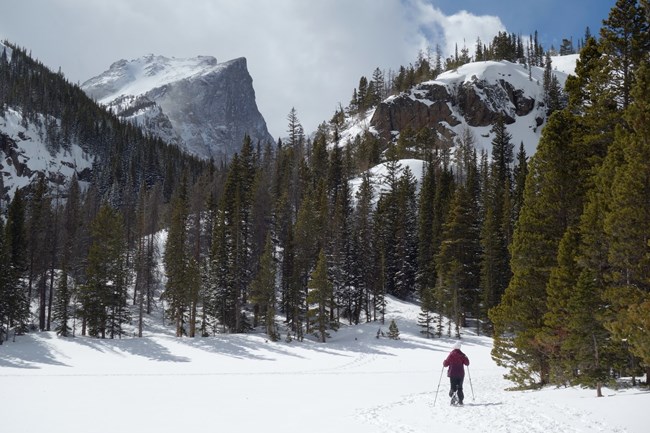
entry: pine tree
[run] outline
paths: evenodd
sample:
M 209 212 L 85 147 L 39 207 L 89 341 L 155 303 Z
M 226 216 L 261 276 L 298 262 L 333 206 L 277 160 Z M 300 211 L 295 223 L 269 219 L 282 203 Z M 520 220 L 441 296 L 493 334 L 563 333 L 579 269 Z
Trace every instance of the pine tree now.
M 554 112 L 565 107 L 564 98 L 562 89 L 556 76 L 552 70 L 552 62 L 549 51 L 546 55 L 543 79 L 543 87 L 544 91 L 543 96 L 544 103 L 546 107 L 546 113 L 548 117 Z
M 71 180 L 68 187 L 67 198 L 63 213 L 63 249 L 62 254 L 66 259 L 67 268 L 66 271 L 71 278 L 75 280 L 80 280 L 82 272 L 80 268 L 83 262 L 84 250 L 82 241 L 85 223 L 82 220 L 82 202 L 81 192 L 78 180 L 75 174 Z
M 148 193 L 141 187 L 136 214 L 137 222 L 136 236 L 138 240 L 135 247 L 134 267 L 135 265 L 134 302 L 138 308 L 138 337 L 142 337 L 144 322 L 144 314 L 151 314 L 154 297 L 154 292 L 160 281 L 157 269 L 157 259 L 158 254 L 157 239 L 158 211 L 156 202 L 159 198 L 160 188 L 155 188 Z
M 574 225 L 567 229 L 559 245 L 557 264 L 551 271 L 547 288 L 547 310 L 544 316 L 544 330 L 540 332 L 539 340 L 545 353 L 549 358 L 549 379 L 552 383 L 565 384 L 571 382 L 573 352 L 567 350 L 567 341 L 570 334 L 568 328 L 570 319 L 577 313 L 569 309 L 570 299 L 578 277 L 574 272 L 577 267 L 576 259 L 579 242 L 578 231 Z
M 519 218 L 520 212 L 523 205 L 523 200 L 526 180 L 528 173 L 528 161 L 523 141 L 516 156 L 516 163 L 513 175 L 514 179 L 514 185 L 512 202 L 513 206 L 513 221 L 517 221 Z
M 28 223 L 29 267 L 30 271 L 28 281 L 28 297 L 31 303 L 33 286 L 37 285 L 38 303 L 38 316 L 39 330 L 46 330 L 46 312 L 48 261 L 47 250 L 48 240 L 48 223 L 51 211 L 47 188 L 44 176 L 40 176 L 37 182 L 28 207 Z
M 431 221 L 431 246 L 432 262 L 431 266 L 436 270 L 437 266 L 435 257 L 439 253 L 443 238 L 444 225 L 448 215 L 456 186 L 453 173 L 445 163 L 437 172 L 435 187 L 433 217 Z M 437 271 L 434 271 L 433 276 L 437 282 Z
M 608 211 L 604 217 L 604 230 L 607 237 L 609 266 L 607 300 L 615 304 L 619 317 L 613 318 L 607 325 L 619 337 L 624 339 L 631 335 L 630 350 L 642 357 L 644 364 L 649 366 L 650 340 L 645 332 L 644 336 L 633 330 L 647 322 L 642 313 L 650 302 L 650 246 L 647 235 L 650 231 L 650 206 L 647 199 L 650 194 L 650 128 L 648 120 L 650 116 L 650 68 L 645 65 L 637 71 L 637 81 L 631 95 L 633 101 L 626 113 L 626 119 L 631 128 L 626 131 L 619 129 L 616 136 L 615 145 L 621 144 L 623 158 L 615 173 L 611 187 L 611 203 Z M 633 292 L 634 296 L 622 298 L 619 290 Z M 632 299 L 637 299 L 636 304 L 631 304 Z
M 373 201 L 374 195 L 369 173 L 364 173 L 356 198 L 356 206 L 353 217 L 353 232 L 357 261 L 357 283 L 361 300 L 366 317 L 366 321 L 370 321 L 373 317 L 372 313 L 376 311 L 376 307 L 371 306 L 372 293 L 377 293 L 377 261 L 375 258 L 378 253 L 373 235 L 374 231 L 373 220 Z
M 388 338 L 389 338 L 393 340 L 398 340 L 399 338 L 399 330 L 397 325 L 394 319 L 391 319 L 391 321 L 389 325 Z
M 0 345 L 5 341 L 5 335 L 8 335 L 9 325 L 9 320 L 11 315 L 10 308 L 10 277 L 11 271 L 7 245 L 6 241 L 5 232 L 4 220 L 0 217 Z
M 445 223 L 440 251 L 436 257 L 438 280 L 436 286 L 436 295 L 444 313 L 453 323 L 456 337 L 460 335 L 460 328 L 465 326 L 465 319 L 467 315 L 476 315 L 480 269 L 480 255 L 478 211 L 476 198 L 471 192 L 476 190 L 469 181 L 467 185 L 462 185 L 456 189 L 447 219 Z M 473 173 L 472 178 L 477 179 Z
M 297 112 L 293 106 L 289 113 L 287 118 L 288 122 L 288 139 L 287 146 L 292 149 L 302 151 L 302 147 L 304 144 L 304 130 L 298 118 Z
M 395 290 L 394 294 L 404 300 L 414 292 L 417 272 L 417 212 L 416 189 L 417 183 L 408 165 L 404 170 L 402 175 L 399 181 L 396 200 L 399 211 L 399 216 L 396 222 L 395 233 L 395 244 L 397 265 L 395 279 Z
M 304 323 L 306 332 L 310 333 L 310 321 L 307 315 L 307 294 L 310 275 L 317 260 L 319 252 L 324 246 L 324 238 L 326 234 L 322 231 L 315 235 L 312 231 L 313 227 L 326 227 L 326 220 L 328 213 L 328 207 L 325 180 L 321 179 L 316 186 L 312 186 L 301 203 L 293 230 L 294 238 L 294 271 L 292 277 L 291 301 L 293 312 L 293 327 L 296 332 L 301 332 Z
M 603 52 L 609 54 L 608 59 L 609 80 L 610 86 L 614 89 L 617 103 L 623 108 L 627 108 L 631 102 L 631 97 L 630 93 L 634 83 L 636 70 L 643 62 L 647 62 L 647 54 L 650 49 L 650 22 L 646 19 L 644 7 L 636 0 L 617 0 L 607 19 L 603 21 L 603 25 L 600 31 Z
M 328 278 L 328 269 L 327 260 L 324 252 L 321 248 L 315 268 L 310 277 L 308 288 L 307 302 L 309 306 L 309 311 L 310 321 L 314 324 L 315 328 L 314 333 L 320 342 L 325 342 L 329 335 L 328 330 L 338 328 L 330 318 L 333 306 L 332 303 L 333 288 L 331 283 Z
M 422 328 L 420 332 L 422 334 L 427 338 L 432 338 L 435 334 L 435 326 L 436 316 L 434 312 L 435 304 L 435 294 L 433 288 L 426 287 L 421 291 L 421 309 L 418 318 L 418 325 Z
M 487 315 L 487 311 L 499 303 L 504 292 L 509 283 L 511 276 L 509 247 L 511 243 L 514 223 L 511 186 L 512 182 L 513 146 L 511 142 L 511 136 L 507 131 L 504 119 L 500 117 L 491 130 L 495 135 L 492 141 L 492 161 L 488 169 L 487 179 L 484 183 L 483 200 L 485 213 L 480 237 L 482 250 L 481 257 L 481 278 L 483 314 Z
M 505 289 L 503 285 L 502 273 L 503 269 L 502 238 L 498 235 L 501 231 L 493 207 L 489 206 L 487 210 L 481 230 L 481 276 L 480 280 L 482 309 L 481 316 L 486 318 L 490 309 L 496 307 L 499 303 Z
M 122 325 L 129 320 L 129 313 L 126 307 L 128 280 L 125 259 L 126 248 L 121 217 L 118 213 L 107 205 L 103 205 L 91 225 L 93 240 L 88 253 L 88 264 L 86 272 L 86 282 L 82 286 L 80 296 L 82 307 L 81 313 L 87 324 L 87 331 L 90 336 L 104 338 L 108 335 L 111 339 L 123 335 Z
M 353 231 L 353 206 L 350 188 L 348 182 L 343 179 L 347 176 L 342 173 L 342 177 L 336 188 L 330 188 L 330 195 L 336 190 L 336 200 L 329 205 L 333 209 L 333 213 L 329 218 L 329 239 L 326 243 L 331 263 L 330 275 L 334 286 L 334 296 L 338 307 L 337 311 L 343 310 L 343 315 L 348 317 L 350 323 L 358 324 L 363 306 L 362 288 L 359 284 L 359 278 L 357 254 L 357 245 L 354 241 Z
M 70 303 L 72 295 L 69 285 L 68 276 L 65 264 L 63 267 L 59 280 L 56 293 L 54 312 L 54 319 L 57 323 L 55 330 L 58 335 L 65 337 L 69 336 L 72 330 L 68 323 L 71 317 L 69 309 L 70 309 Z
M 185 325 L 188 306 L 188 284 L 190 264 L 190 255 L 188 251 L 187 232 L 187 192 L 186 179 L 183 179 L 180 186 L 174 195 L 171 205 L 171 219 L 163 259 L 167 281 L 163 298 L 168 304 L 167 311 L 168 316 L 175 326 L 175 331 L 177 338 L 185 335 L 187 331 Z M 213 240 L 219 238 L 215 236 Z
M 266 333 L 271 341 L 278 341 L 280 337 L 277 328 L 275 321 L 276 303 L 276 265 L 273 256 L 273 243 L 270 234 L 268 234 L 264 251 L 260 260 L 259 269 L 251 284 L 251 293 L 250 300 L 253 306 L 254 317 L 253 326 L 256 327 L 260 322 L 264 323 Z
M 575 175 L 577 162 L 571 146 L 573 133 L 572 116 L 562 111 L 554 113 L 544 131 L 535 155 L 530 162 L 524 197 L 524 203 L 513 239 L 511 265 L 513 276 L 498 306 L 490 310 L 489 316 L 495 328 L 495 341 L 492 355 L 497 363 L 511 369 L 507 377 L 522 386 L 549 383 L 549 361 L 546 353 L 539 343 L 538 336 L 543 327 L 543 317 L 547 310 L 546 288 L 550 275 L 549 271 L 556 263 L 558 245 L 567 228 L 576 223 L 582 210 L 580 190 L 576 188 Z
M 431 162 L 426 164 L 423 173 L 419 196 L 418 221 L 418 274 L 417 278 L 419 293 L 422 298 L 426 290 L 431 290 L 435 284 L 435 269 L 433 245 L 433 238 L 434 236 L 432 222 L 434 218 L 434 203 L 436 175 L 436 166 Z
M 374 83 L 374 94 L 371 101 L 373 106 L 378 104 L 386 98 L 386 85 L 384 77 L 384 73 L 378 68 L 376 68 L 373 73 L 372 80 L 373 85 Z
M 387 171 L 384 181 L 387 187 L 377 202 L 375 227 L 377 228 L 380 238 L 378 245 L 383 254 L 382 269 L 383 283 L 386 294 L 394 295 L 396 292 L 396 276 L 400 266 L 397 245 L 397 239 L 396 230 L 398 229 L 400 208 L 398 206 L 398 198 L 400 165 L 395 158 L 386 162 Z
M 7 221 L 5 227 L 5 240 L 9 266 L 8 270 L 5 295 L 7 328 L 15 327 L 19 333 L 26 332 L 30 316 L 29 305 L 29 299 L 25 282 L 29 271 L 28 260 L 25 203 L 23 196 L 23 190 L 17 190 L 9 206 L 7 214 Z

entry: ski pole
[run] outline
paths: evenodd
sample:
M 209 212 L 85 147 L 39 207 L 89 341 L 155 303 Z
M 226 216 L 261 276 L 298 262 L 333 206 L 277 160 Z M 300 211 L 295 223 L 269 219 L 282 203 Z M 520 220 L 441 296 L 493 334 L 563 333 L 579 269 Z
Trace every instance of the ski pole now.
M 435 396 L 433 405 L 435 408 L 435 402 L 436 404 L 439 389 L 443 372 L 444 370 L 444 366 L 443 366 L 441 371 L 439 380 L 436 392 L 436 396 Z
M 467 366 L 468 376 L 470 384 L 470 388 L 472 393 L 472 400 L 474 403 L 475 398 L 474 397 L 473 387 L 472 384 L 470 371 L 469 366 Z

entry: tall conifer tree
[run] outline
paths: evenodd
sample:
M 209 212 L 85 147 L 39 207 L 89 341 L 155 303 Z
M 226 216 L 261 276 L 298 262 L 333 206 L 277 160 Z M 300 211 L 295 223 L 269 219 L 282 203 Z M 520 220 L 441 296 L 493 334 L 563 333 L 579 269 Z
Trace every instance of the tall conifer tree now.
M 492 355 L 497 363 L 511 369 L 507 377 L 522 386 L 549 382 L 549 358 L 536 338 L 543 326 L 543 318 L 546 311 L 546 286 L 550 276 L 549 271 L 556 263 L 558 245 L 565 231 L 571 223 L 576 223 L 582 208 L 578 199 L 580 194 L 575 187 L 575 156 L 570 145 L 573 133 L 572 116 L 562 111 L 554 113 L 545 129 L 536 153 L 529 166 L 530 170 L 525 189 L 524 203 L 513 239 L 511 264 L 513 276 L 499 305 L 490 311 L 490 317 L 495 328 L 495 341 Z

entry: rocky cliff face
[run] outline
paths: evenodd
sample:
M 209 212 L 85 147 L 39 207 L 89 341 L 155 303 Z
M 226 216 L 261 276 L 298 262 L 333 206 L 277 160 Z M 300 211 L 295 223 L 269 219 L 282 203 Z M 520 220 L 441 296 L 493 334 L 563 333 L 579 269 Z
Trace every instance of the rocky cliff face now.
M 406 92 L 387 98 L 363 118 L 350 121 L 348 132 L 341 135 L 343 140 L 347 140 L 364 128 L 374 133 L 385 140 L 395 140 L 403 130 L 409 129 L 416 132 L 425 127 L 436 131 L 439 138 L 453 146 L 455 136 L 459 135 L 463 128 L 469 128 L 473 131 L 477 147 L 491 151 L 491 128 L 499 116 L 503 116 L 515 146 L 523 141 L 528 155 L 533 155 L 546 117 L 546 108 L 543 103 L 542 68 L 534 67 L 530 72 L 522 65 L 503 62 L 480 62 L 464 65 L 456 70 L 443 73 L 435 80 L 422 83 Z M 554 70 L 562 87 L 567 77 L 566 72 Z
M 203 56 L 190 59 L 173 59 L 152 55 L 130 61 L 122 60 L 115 63 L 106 71 L 82 84 L 84 91 L 100 103 L 111 109 L 118 115 L 141 126 L 149 132 L 172 144 L 178 145 L 188 152 L 201 158 L 227 159 L 240 150 L 244 135 L 248 134 L 254 141 L 272 141 L 264 119 L 257 108 L 251 76 L 248 72 L 245 57 L 218 64 L 216 58 Z

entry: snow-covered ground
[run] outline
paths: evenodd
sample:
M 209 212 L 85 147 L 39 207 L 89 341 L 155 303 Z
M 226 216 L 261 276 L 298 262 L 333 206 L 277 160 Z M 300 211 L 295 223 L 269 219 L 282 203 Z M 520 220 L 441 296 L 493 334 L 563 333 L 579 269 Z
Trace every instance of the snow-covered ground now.
M 622 390 L 605 389 L 605 398 L 596 398 L 594 390 L 549 388 L 539 391 L 516 392 L 503 390 L 512 385 L 502 378 L 504 371 L 490 359 L 491 339 L 465 331 L 462 348 L 469 357 L 471 380 L 465 379 L 466 406 L 453 408 L 448 402 L 448 384 L 441 365 L 455 340 L 421 338 L 417 324 L 418 306 L 390 299 L 387 319 L 395 318 L 400 331 L 400 340 L 376 339 L 379 323 L 342 327 L 325 345 L 310 340 L 272 343 L 259 334 L 177 339 L 159 323 L 150 323 L 145 337 L 110 341 L 85 338 L 60 338 L 52 333 L 34 333 L 0 345 L 0 431 L 8 433 L 60 432 L 75 433 L 234 431 L 243 432 L 353 432 L 357 433 L 434 432 L 456 433 L 615 432 L 639 433 L 648 431 L 643 412 L 650 406 L 650 392 L 634 388 Z

